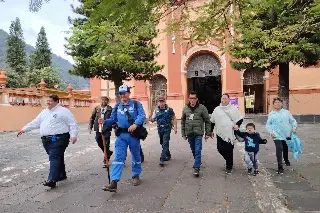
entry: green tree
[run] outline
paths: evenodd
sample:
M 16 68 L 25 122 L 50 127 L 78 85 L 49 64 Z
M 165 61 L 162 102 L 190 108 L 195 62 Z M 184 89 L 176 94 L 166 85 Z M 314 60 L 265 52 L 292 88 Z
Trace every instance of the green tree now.
M 8 88 L 23 88 L 28 87 L 28 81 L 26 77 L 26 73 L 18 73 L 14 71 L 9 69 L 6 73 L 7 77 L 7 81 L 6 86 Z
M 7 39 L 6 46 L 6 62 L 9 67 L 14 71 L 19 72 L 17 73 L 22 73 L 27 70 L 26 69 L 27 61 L 25 47 L 26 45 L 24 40 L 23 33 L 20 22 L 19 18 L 16 18 L 16 20 L 11 22 L 9 35 Z
M 234 58 L 238 59 L 238 61 L 233 61 L 232 66 L 239 70 L 247 69 L 253 67 L 260 67 L 269 71 L 278 66 L 279 68 L 279 81 L 278 96 L 285 100 L 286 107 L 289 108 L 289 64 L 292 63 L 304 67 L 315 65 L 320 58 L 320 12 L 319 1 L 305 1 L 287 0 L 283 1 L 271 0 L 253 0 L 247 2 L 247 8 L 242 11 L 241 19 L 235 25 L 237 32 L 241 36 L 228 45 L 228 49 Z
M 98 5 L 88 4 L 88 1 L 83 1 L 82 6 L 75 9 L 76 13 L 87 16 L 81 19 L 71 20 L 74 26 L 72 29 L 73 34 L 68 40 L 66 47 L 69 55 L 73 57 L 75 61 L 74 68 L 71 73 L 88 78 L 97 76 L 105 80 L 109 80 L 114 82 L 116 96 L 118 93 L 118 87 L 126 80 L 136 79 L 137 80 L 146 80 L 151 78 L 157 72 L 164 68 L 155 62 L 155 58 L 159 53 L 156 46 L 151 41 L 156 37 L 157 33 L 154 23 L 149 23 L 142 26 L 125 29 L 118 26 L 116 22 L 108 21 L 108 14 L 103 13 L 99 19 L 95 15 L 95 20 L 91 19 Z M 90 14 L 85 12 L 90 10 Z
M 40 83 L 42 79 L 47 83 L 47 87 L 50 88 L 55 88 L 56 85 L 60 85 L 61 82 L 58 74 L 58 70 L 54 68 L 50 67 L 45 67 L 41 69 L 34 69 L 26 73 L 27 83 L 28 87 L 35 87 Z
M 42 68 L 51 66 L 51 50 L 49 46 L 48 39 L 47 39 L 44 27 L 41 27 L 40 32 L 39 32 L 36 44 L 36 48 L 34 52 L 30 55 L 30 68 L 33 69 L 42 69 Z

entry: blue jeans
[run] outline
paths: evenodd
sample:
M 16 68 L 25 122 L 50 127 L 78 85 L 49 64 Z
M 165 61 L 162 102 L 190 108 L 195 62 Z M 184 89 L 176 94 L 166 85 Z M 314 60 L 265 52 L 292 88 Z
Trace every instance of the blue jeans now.
M 191 150 L 194 158 L 194 164 L 193 168 L 200 168 L 201 162 L 202 143 L 202 136 L 188 136 L 188 141 L 190 145 Z
M 59 181 L 61 178 L 66 177 L 65 165 L 64 160 L 64 153 L 69 144 L 70 135 L 68 134 L 67 134 L 63 136 L 57 136 L 57 138 L 55 142 L 52 141 L 52 138 L 43 138 L 42 141 L 44 147 L 46 151 L 46 152 L 49 156 L 50 165 L 49 172 L 48 180 L 57 181 Z
M 159 136 L 160 140 L 160 144 L 162 145 L 162 151 L 160 159 L 160 161 L 164 161 L 168 158 L 166 157 L 171 157 L 171 155 L 169 149 L 169 144 L 171 131 L 167 131 L 163 132 L 164 131 L 158 131 Z
M 127 150 L 128 145 L 129 147 L 131 152 L 132 160 L 132 177 L 135 177 L 140 175 L 142 171 L 141 163 L 140 148 L 140 140 L 132 136 L 128 133 L 123 133 L 119 136 L 118 136 L 115 142 L 115 157 L 112 163 L 110 179 L 113 181 L 119 181 L 123 170 L 125 161 L 126 160 Z

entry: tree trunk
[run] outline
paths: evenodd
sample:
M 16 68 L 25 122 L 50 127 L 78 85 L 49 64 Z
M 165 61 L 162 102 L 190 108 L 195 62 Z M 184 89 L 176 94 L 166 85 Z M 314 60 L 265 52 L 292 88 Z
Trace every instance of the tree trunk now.
M 289 110 L 289 63 L 280 63 L 279 66 L 279 82 L 278 95 L 283 101 L 283 106 L 284 108 Z
M 121 79 L 116 79 L 118 80 L 114 80 L 115 91 L 116 103 L 119 103 L 120 101 L 119 91 L 119 87 L 123 84 Z

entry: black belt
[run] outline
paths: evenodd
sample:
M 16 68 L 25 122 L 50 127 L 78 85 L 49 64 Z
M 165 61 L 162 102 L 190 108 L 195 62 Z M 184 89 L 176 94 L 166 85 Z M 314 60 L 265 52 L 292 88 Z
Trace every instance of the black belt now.
M 41 139 L 49 139 L 53 137 L 53 136 L 60 137 L 67 136 L 70 134 L 68 133 L 64 133 L 62 134 L 52 135 L 42 136 Z
M 120 128 L 119 126 L 118 131 L 121 133 L 128 133 L 128 128 Z

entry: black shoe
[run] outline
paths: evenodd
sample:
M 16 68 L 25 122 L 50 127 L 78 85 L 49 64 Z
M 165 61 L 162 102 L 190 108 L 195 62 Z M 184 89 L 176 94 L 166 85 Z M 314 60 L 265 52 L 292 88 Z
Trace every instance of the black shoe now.
M 228 169 L 230 168 L 226 169 L 226 174 L 231 174 L 232 173 L 232 169 Z
M 260 172 L 256 169 L 255 168 L 253 175 L 254 176 L 258 175 L 259 173 Z
M 49 186 L 47 187 L 55 188 L 56 186 L 56 182 L 51 180 L 49 181 L 47 181 L 42 184 L 45 186 Z
M 247 172 L 248 170 L 248 174 L 251 174 L 252 172 L 252 168 L 248 168 Z
M 290 162 L 288 161 L 286 161 L 285 164 L 287 166 L 291 166 Z
M 160 161 L 159 165 L 162 167 L 164 167 L 164 161 Z
M 279 167 L 277 171 L 277 174 L 283 174 L 284 172 L 284 171 L 283 167 Z
M 199 168 L 195 168 L 194 170 L 194 174 L 196 177 L 200 177 L 199 176 L 200 169 Z

